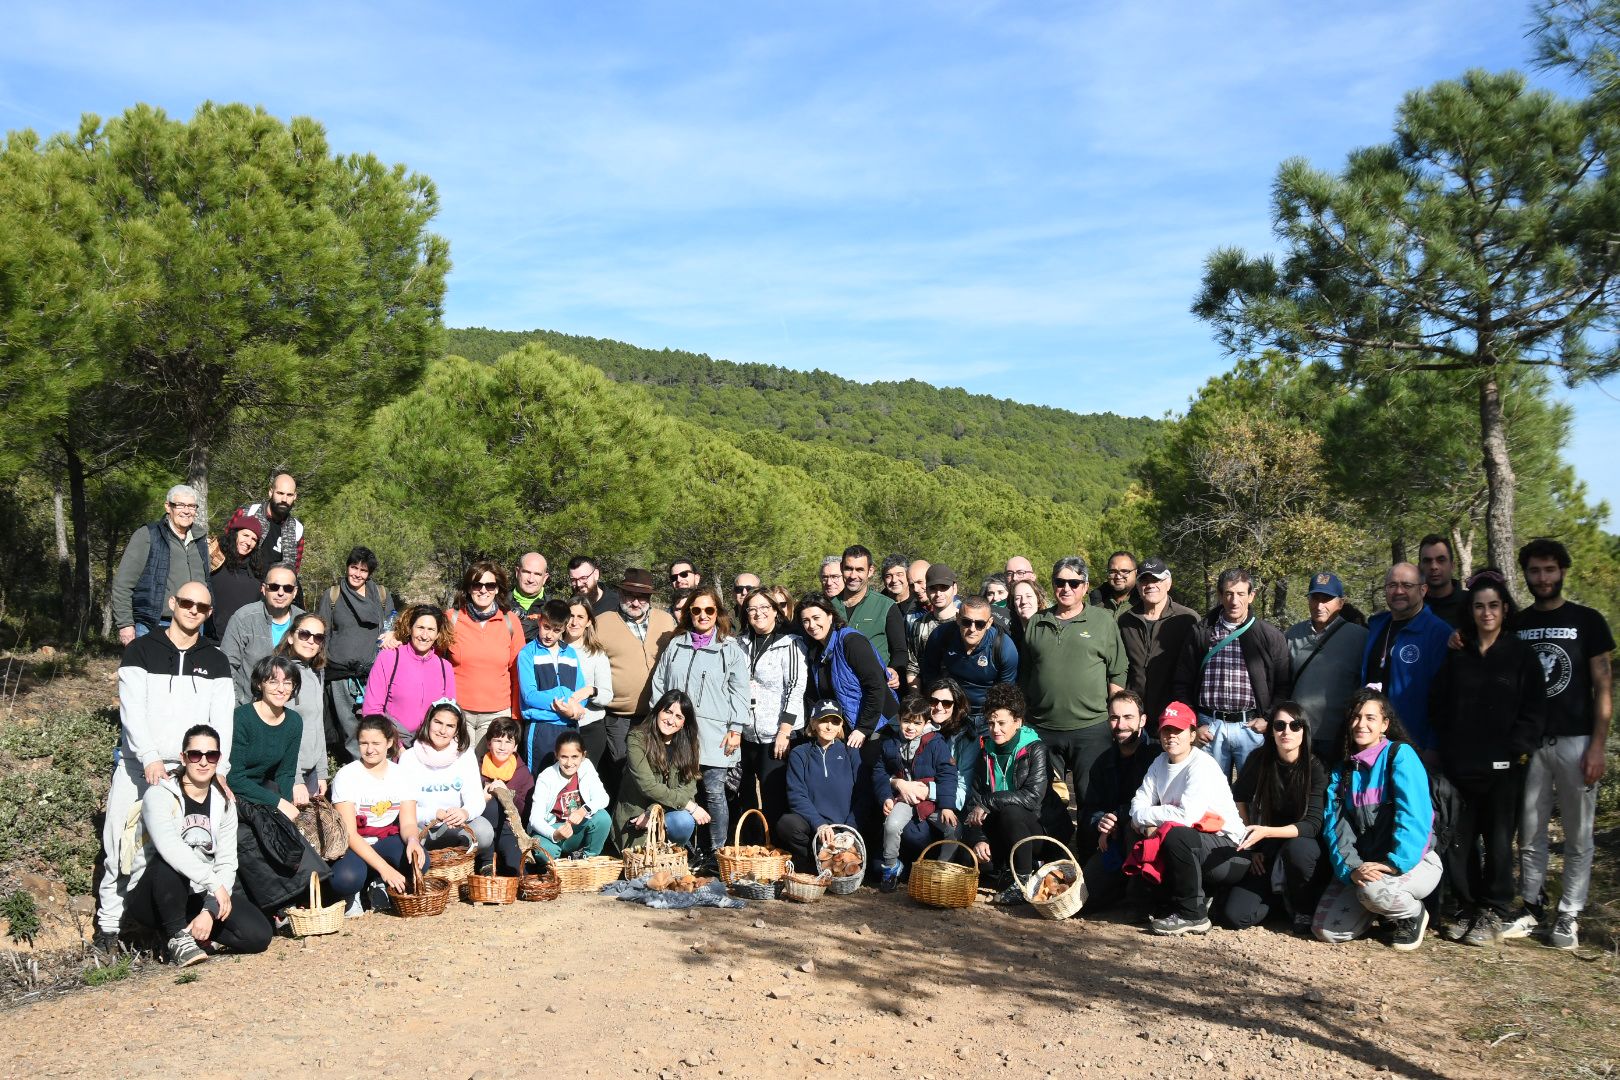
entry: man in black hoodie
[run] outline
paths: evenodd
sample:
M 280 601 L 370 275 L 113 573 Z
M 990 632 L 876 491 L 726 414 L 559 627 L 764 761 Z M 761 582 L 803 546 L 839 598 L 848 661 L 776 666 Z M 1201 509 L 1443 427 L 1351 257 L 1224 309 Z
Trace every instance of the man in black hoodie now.
M 1146 718 L 1141 697 L 1128 689 L 1113 693 L 1107 705 L 1113 744 L 1093 763 L 1085 800 L 1081 805 L 1076 834 L 1076 858 L 1082 861 L 1087 893 L 1085 907 L 1089 912 L 1116 905 L 1126 896 L 1127 881 L 1121 869 L 1129 851 L 1130 833 L 1129 805 L 1154 759 L 1161 753 L 1161 747 L 1143 740 Z

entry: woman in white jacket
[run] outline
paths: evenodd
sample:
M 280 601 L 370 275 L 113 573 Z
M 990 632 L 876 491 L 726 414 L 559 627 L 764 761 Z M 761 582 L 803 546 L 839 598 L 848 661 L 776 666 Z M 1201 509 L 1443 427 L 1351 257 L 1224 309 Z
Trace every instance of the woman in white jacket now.
M 208 959 L 204 946 L 218 944 L 238 953 L 256 953 L 266 950 L 274 931 L 268 919 L 246 896 L 236 882 L 236 809 L 215 784 L 220 758 L 220 738 L 209 725 L 197 725 L 186 731 L 182 744 L 183 771 L 149 788 L 142 800 L 141 817 L 144 839 L 132 877 L 126 911 L 138 921 L 157 927 L 164 935 L 170 961 L 181 968 Z
M 767 588 L 756 588 L 746 592 L 741 605 L 748 627 L 740 640 L 750 659 L 751 719 L 742 734 L 742 784 L 739 801 L 745 806 L 761 809 L 772 827 L 787 812 L 786 759 L 794 735 L 804 729 L 804 700 L 808 662 L 802 638 L 789 630 Z
M 1158 839 L 1159 856 L 1157 862 L 1171 911 L 1150 920 L 1151 931 L 1158 934 L 1206 933 L 1210 928 L 1208 884 L 1229 885 L 1242 878 L 1246 863 L 1229 858 L 1246 832 L 1225 777 L 1212 755 L 1195 752 L 1193 730 L 1197 721 L 1192 709 L 1179 702 L 1170 703 L 1160 718 L 1159 735 L 1164 754 L 1152 763 L 1130 805 L 1130 819 L 1138 836 Z M 1225 881 L 1206 880 L 1206 869 L 1234 867 L 1237 876 Z
M 413 745 L 401 752 L 400 761 L 416 794 L 416 813 L 425 848 L 452 847 L 466 843 L 463 826 L 472 830 L 480 853 L 488 853 L 494 845 L 494 830 L 483 814 L 487 802 L 478 760 L 472 751 L 471 729 L 460 708 L 453 701 L 434 701 Z

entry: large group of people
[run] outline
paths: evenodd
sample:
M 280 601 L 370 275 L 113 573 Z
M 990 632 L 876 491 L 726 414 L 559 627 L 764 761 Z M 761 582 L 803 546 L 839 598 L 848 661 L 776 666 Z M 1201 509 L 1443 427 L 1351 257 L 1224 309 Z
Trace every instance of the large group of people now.
M 135 532 L 115 575 L 112 603 L 125 649 L 118 680 L 123 734 L 107 805 L 96 942 L 110 946 L 132 921 L 160 932 L 175 963 L 195 963 L 216 948 L 257 951 L 313 871 L 354 917 L 380 909 L 444 848 L 463 847 L 496 873 L 519 874 L 523 858 L 566 859 L 634 849 L 656 831 L 711 868 L 746 810 L 760 810 L 772 837 L 806 873 L 840 826 L 866 837 L 869 884 L 892 893 L 922 855 L 975 861 L 997 904 L 1031 900 L 1034 868 L 1068 848 L 1088 913 L 1122 907 L 1163 936 L 1268 925 L 1339 944 L 1381 927 L 1396 950 L 1417 949 L 1429 931 L 1472 946 L 1534 934 L 1553 948 L 1574 948 L 1591 872 L 1596 785 L 1605 768 L 1613 640 L 1603 616 L 1562 596 L 1571 558 L 1556 539 L 1532 539 L 1517 557 L 1535 604 L 1519 611 L 1503 573 L 1486 567 L 1457 582 L 1447 539 L 1425 536 L 1417 563 L 1395 563 L 1383 578 L 1384 610 L 1365 618 L 1330 569 L 1309 579 L 1308 618 L 1283 629 L 1255 613 L 1255 580 L 1241 567 L 1221 572 L 1205 613 L 1176 602 L 1166 562 L 1115 551 L 1099 584 L 1081 555 L 1059 558 L 1043 581 L 1023 555 L 969 594 L 952 568 L 896 554 L 879 562 L 859 543 L 822 562 L 816 586 L 803 595 L 744 571 L 726 589 L 690 558 L 669 559 L 666 604 L 649 569 L 632 566 L 609 588 L 593 556 L 568 558 L 568 592 L 550 593 L 547 557 L 529 551 L 511 569 L 484 557 L 469 564 L 448 604 L 402 602 L 377 582 L 377 557 L 356 546 L 339 581 L 305 593 L 295 478 L 278 472 L 263 502 L 234 510 L 216 543 L 197 521 L 197 494 L 183 484 L 168 492 L 165 516 Z M 342 824 L 343 850 L 322 857 L 294 824 L 323 806 Z M 1548 823 L 1556 806 L 1565 839 L 1561 895 L 1547 897 Z

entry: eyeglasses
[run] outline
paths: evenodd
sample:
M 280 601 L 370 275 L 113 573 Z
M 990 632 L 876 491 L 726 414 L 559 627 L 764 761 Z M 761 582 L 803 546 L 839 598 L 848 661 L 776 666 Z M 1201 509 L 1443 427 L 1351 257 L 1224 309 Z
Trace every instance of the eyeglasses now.
M 930 710 L 948 710 L 954 708 L 955 703 L 953 698 L 948 698 L 942 699 L 932 698 L 928 701 Z
M 295 636 L 300 640 L 311 642 L 318 645 L 325 642 L 327 635 L 323 632 L 315 632 L 303 629 L 295 630 Z
M 273 676 L 265 680 L 263 684 L 266 687 L 291 687 L 295 685 L 293 680 L 286 678 Z
M 699 615 L 715 615 L 717 612 L 717 608 L 710 606 L 698 607 L 689 605 L 688 609 L 694 616 Z
M 191 511 L 195 512 L 199 507 L 197 503 L 187 503 L 171 502 L 167 504 L 171 509 L 178 511 Z
M 263 586 L 267 592 L 290 593 L 296 591 L 297 587 L 296 583 L 291 584 L 271 583 L 267 583 Z
M 1054 578 L 1053 580 L 1055 589 L 1060 590 L 1068 589 L 1075 590 L 1082 588 L 1085 583 L 1085 579 L 1075 578 Z
M 205 751 L 199 750 L 185 750 L 183 754 L 186 763 L 195 764 L 205 761 L 211 764 L 217 764 L 223 755 L 219 749 Z
M 1295 719 L 1296 720 L 1276 720 L 1271 723 L 1270 728 L 1275 733 L 1280 733 L 1284 731 L 1300 732 L 1304 729 L 1305 725 L 1304 721 Z
M 493 591 L 497 589 L 498 585 L 497 580 L 481 580 L 473 584 L 472 591 L 476 592 L 483 591 Z
M 774 607 L 767 605 L 752 605 L 747 610 L 747 615 L 750 617 L 760 616 L 774 613 Z
M 1416 590 L 1422 587 L 1422 582 L 1411 582 L 1393 581 L 1386 582 L 1385 586 L 1386 590 L 1404 591 L 1411 591 Z
M 208 602 L 195 600 L 183 597 L 176 597 L 173 602 L 178 609 L 186 611 L 194 611 L 201 615 L 208 615 L 212 610 L 212 604 Z
M 1123 569 L 1111 569 L 1107 571 L 1109 578 L 1118 577 L 1127 577 L 1136 571 L 1132 569 L 1127 568 Z
M 695 574 L 694 570 L 689 569 L 681 571 L 671 571 L 670 577 L 672 581 Z
M 980 620 L 965 618 L 959 618 L 957 621 L 959 626 L 964 629 L 975 630 L 983 630 L 990 625 L 990 620 Z

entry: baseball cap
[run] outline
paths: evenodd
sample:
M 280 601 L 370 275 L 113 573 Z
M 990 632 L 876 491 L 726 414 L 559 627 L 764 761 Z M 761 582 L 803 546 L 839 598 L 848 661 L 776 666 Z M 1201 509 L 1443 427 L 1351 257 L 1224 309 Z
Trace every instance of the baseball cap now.
M 1308 595 L 1323 595 L 1335 598 L 1342 598 L 1344 594 L 1344 587 L 1339 577 L 1331 572 L 1323 571 L 1313 576 L 1308 591 Z
M 1176 730 L 1189 730 L 1196 726 L 1196 718 L 1192 709 L 1184 703 L 1178 702 L 1171 702 L 1160 715 L 1159 728 L 1161 732 L 1167 729 Z
M 1144 579 L 1159 580 L 1171 576 L 1168 568 L 1161 558 L 1154 557 L 1144 560 L 1138 568 L 1138 580 Z
M 817 723 L 823 719 L 831 717 L 842 721 L 846 720 L 841 707 L 836 701 L 826 700 L 816 703 L 811 709 L 807 721 L 807 726 Z
M 942 564 L 934 564 L 929 567 L 925 580 L 925 587 L 946 586 L 956 585 L 958 581 L 957 576 L 951 568 Z

